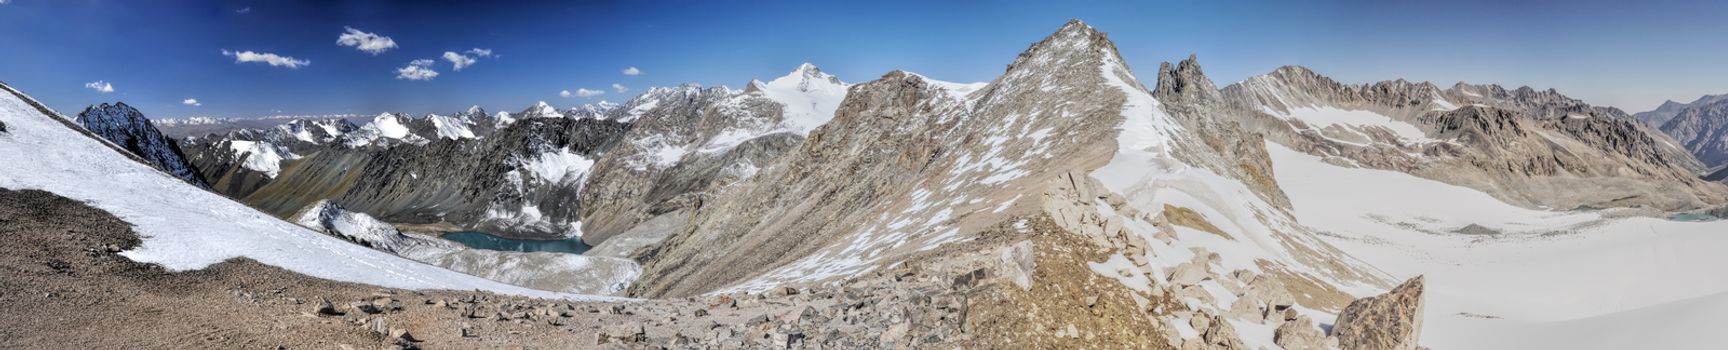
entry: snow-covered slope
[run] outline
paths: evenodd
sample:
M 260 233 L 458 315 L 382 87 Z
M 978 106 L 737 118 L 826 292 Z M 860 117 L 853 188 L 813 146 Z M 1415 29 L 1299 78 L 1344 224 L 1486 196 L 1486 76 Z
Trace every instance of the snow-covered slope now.
M 1558 348 L 1578 349 L 1695 348 L 1724 341 L 1720 331 L 1728 322 L 1715 314 L 1728 309 L 1728 267 L 1728 235 L 1728 221 L 1688 222 L 1616 215 L 1617 211 L 1559 212 L 1524 209 L 1497 200 L 1485 193 L 1392 171 L 1340 167 L 1269 142 L 1278 181 L 1291 200 L 1299 222 L 1323 231 L 1328 242 L 1394 276 L 1427 275 L 1428 301 L 1421 343 L 1434 348 L 1487 349 Z
M 429 142 L 427 138 L 411 132 L 408 126 L 409 117 L 403 114 L 381 113 L 357 131 L 349 134 L 349 138 L 345 141 L 349 147 L 359 147 L 388 140 L 402 142 L 414 145 L 423 145 Z
M 269 216 L 211 192 L 198 189 L 153 168 L 137 163 L 62 123 L 63 117 L 48 114 L 20 94 L 0 92 L 0 116 L 10 132 L 0 135 L 0 187 L 12 189 L 40 189 L 89 203 L 130 223 L 142 237 L 142 245 L 121 255 L 138 261 L 159 264 L 171 270 L 193 270 L 226 260 L 242 257 L 319 278 L 371 284 L 388 287 L 419 289 L 489 290 L 508 294 L 560 298 L 590 298 L 586 296 L 539 291 L 500 283 L 423 264 L 333 238 Z
M 470 138 L 476 138 L 475 134 L 470 128 L 475 122 L 461 116 L 445 116 L 433 114 L 426 117 L 434 124 L 438 138 L 457 139 Z
M 806 133 L 832 119 L 835 111 L 846 95 L 849 84 L 844 83 L 834 76 L 823 72 L 813 64 L 803 63 L 791 73 L 765 83 L 753 79 L 746 91 L 780 103 L 783 107 L 781 126 L 785 129 L 802 134 Z
M 244 159 L 241 165 L 247 169 L 259 172 L 270 178 L 274 178 L 280 174 L 282 161 L 301 158 L 299 156 L 269 142 L 261 141 L 252 141 L 234 140 L 229 142 L 230 148 L 233 152 L 235 159 Z

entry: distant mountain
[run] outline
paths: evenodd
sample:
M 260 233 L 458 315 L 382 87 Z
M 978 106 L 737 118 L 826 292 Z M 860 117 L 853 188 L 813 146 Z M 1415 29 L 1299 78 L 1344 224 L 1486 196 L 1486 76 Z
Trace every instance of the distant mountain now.
M 609 248 L 601 242 L 630 231 L 629 237 L 614 244 L 639 245 L 669 234 L 666 230 L 649 227 L 669 227 L 688 219 L 690 210 L 701 207 L 705 192 L 751 176 L 786 152 L 796 148 L 810 131 L 827 122 L 847 94 L 848 84 L 806 62 L 784 76 L 766 82 L 751 80 L 742 91 L 719 87 L 704 88 L 691 85 L 651 89 L 600 116 L 605 119 L 631 121 L 633 127 L 606 156 L 596 161 L 588 186 L 582 193 L 583 202 L 591 204 L 583 208 L 584 240 L 601 248 Z M 632 231 L 646 222 L 658 223 Z
M 1700 104 L 1690 104 L 1674 113 L 1671 119 L 1661 125 L 1660 129 L 1680 142 L 1685 148 L 1706 165 L 1714 170 L 1728 165 L 1728 98 L 1721 98 L 1714 101 Z M 1711 178 L 1720 178 L 1720 175 L 1712 175 Z
M 214 189 L 284 218 L 322 200 L 336 200 L 353 210 L 393 223 L 434 225 L 444 230 L 481 230 L 525 237 L 551 238 L 579 236 L 576 193 L 590 165 L 627 130 L 628 124 L 607 120 L 547 117 L 543 111 L 557 112 L 542 103 L 514 115 L 503 113 L 494 116 L 477 107 L 459 113 L 416 117 L 398 113 L 384 113 L 359 126 L 343 120 L 296 120 L 271 128 L 245 129 L 186 139 L 194 164 L 212 180 Z
M 1652 126 L 1661 126 L 1665 124 L 1683 110 L 1692 107 L 1710 104 L 1721 101 L 1728 100 L 1728 94 L 1723 94 L 1719 95 L 1705 95 L 1689 103 L 1680 103 L 1670 100 L 1665 102 L 1654 110 L 1650 111 L 1635 113 L 1634 116 L 1638 119 Z
M 77 116 L 76 121 L 86 129 L 103 138 L 142 158 L 151 165 L 193 184 L 202 187 L 209 187 L 205 178 L 190 166 L 177 142 L 163 135 L 141 112 L 124 103 L 90 105 Z
M 241 129 L 257 129 L 270 128 L 294 120 L 325 120 L 342 119 L 351 121 L 364 121 L 370 116 L 342 114 L 330 115 L 291 116 L 284 115 L 247 118 L 188 117 L 184 118 L 161 118 L 151 120 L 165 136 L 177 139 L 193 136 L 202 136 L 210 134 L 219 134 Z
M 1502 200 L 1527 207 L 1560 209 L 1646 206 L 1667 209 L 1701 208 L 1728 199 L 1728 187 L 1698 179 L 1697 173 L 1704 167 L 1668 136 L 1612 107 L 1593 106 L 1555 91 L 1459 83 L 1445 90 L 1426 82 L 1398 80 L 1346 85 L 1302 67 L 1287 66 L 1222 89 L 1230 107 L 1215 110 L 1267 135 L 1268 139 L 1309 154 L 1330 157 L 1355 166 L 1399 171 L 1484 191 Z

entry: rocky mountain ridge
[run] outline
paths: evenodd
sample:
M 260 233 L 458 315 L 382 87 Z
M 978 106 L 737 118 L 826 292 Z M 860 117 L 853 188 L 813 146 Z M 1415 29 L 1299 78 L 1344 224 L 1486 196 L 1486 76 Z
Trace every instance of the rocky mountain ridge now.
M 1721 94 L 1719 95 L 1704 95 L 1688 103 L 1682 103 L 1671 100 L 1666 101 L 1655 109 L 1650 111 L 1635 113 L 1634 117 L 1642 121 L 1651 126 L 1659 127 L 1665 124 L 1672 119 L 1684 109 L 1711 104 L 1728 99 L 1728 94 Z
M 1690 105 L 1674 113 L 1668 121 L 1660 125 L 1660 130 L 1678 140 L 1680 144 L 1711 169 L 1721 169 L 1728 164 L 1728 97 L 1711 102 Z M 1702 101 L 1710 97 L 1699 99 Z
M 1307 153 L 1329 157 L 1348 165 L 1400 171 L 1484 191 L 1506 201 L 1529 207 L 1569 209 L 1583 207 L 1652 207 L 1665 210 L 1680 210 L 1703 207 L 1723 202 L 1728 189 L 1699 179 L 1696 174 L 1703 167 L 1668 137 L 1613 108 L 1591 106 L 1551 90 L 1460 84 L 1444 90 L 1432 84 L 1398 80 L 1354 85 L 1340 83 L 1307 69 L 1291 66 L 1223 88 L 1228 105 L 1217 113 L 1232 117 L 1276 142 Z

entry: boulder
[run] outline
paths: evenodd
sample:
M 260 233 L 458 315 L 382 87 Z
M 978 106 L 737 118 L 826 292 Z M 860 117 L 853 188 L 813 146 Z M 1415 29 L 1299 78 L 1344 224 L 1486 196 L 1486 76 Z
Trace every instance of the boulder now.
M 1221 316 L 1213 316 L 1210 321 L 1211 325 L 1207 330 L 1202 333 L 1202 338 L 1209 347 L 1214 347 L 1226 349 L 1244 349 L 1246 348 L 1242 343 L 1237 332 L 1231 323 L 1225 318 Z
M 368 314 L 377 314 L 382 312 L 383 310 L 372 303 L 368 302 L 361 301 L 357 301 L 349 304 L 352 309 Z
M 1304 350 L 1311 349 L 1315 350 L 1326 349 L 1325 337 L 1307 316 L 1298 316 L 1293 320 L 1285 322 L 1274 330 L 1274 343 L 1288 350 Z
M 315 309 L 315 313 L 319 316 L 342 316 L 344 313 L 336 309 L 334 305 L 326 298 L 324 298 Z
M 1340 349 L 1347 350 L 1365 349 L 1384 350 L 1415 350 L 1417 346 L 1423 314 L 1423 276 L 1416 276 L 1384 294 L 1353 301 L 1339 314 L 1331 334 L 1338 339 Z
M 1173 267 L 1169 275 L 1169 279 L 1173 284 L 1180 285 L 1195 285 L 1210 277 L 1205 265 L 1201 265 L 1190 262 L 1185 262 Z
M 1030 290 L 1036 267 L 1033 243 L 1029 240 L 1022 240 L 1001 250 L 999 262 L 1001 266 L 1000 270 L 1003 277 L 1011 281 L 1022 290 Z

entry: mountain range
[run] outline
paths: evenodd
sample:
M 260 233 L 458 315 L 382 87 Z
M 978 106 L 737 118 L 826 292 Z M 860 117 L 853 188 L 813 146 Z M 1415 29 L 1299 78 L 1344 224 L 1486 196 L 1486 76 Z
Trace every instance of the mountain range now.
M 239 257 L 318 278 L 410 289 L 472 289 L 531 298 L 521 319 L 505 304 L 424 300 L 452 316 L 423 321 L 461 331 L 408 343 L 461 344 L 475 321 L 541 325 L 562 337 L 565 318 L 644 317 L 627 330 L 601 329 L 581 341 L 632 346 L 698 347 L 1255 348 L 1376 349 L 1578 347 L 1693 347 L 1707 333 L 1690 325 L 1723 325 L 1707 313 L 1676 312 L 1728 302 L 1728 281 L 1704 277 L 1720 272 L 1725 224 L 1704 214 L 1724 207 L 1728 100 L 1703 99 L 1634 115 L 1537 88 L 1458 83 L 1448 87 L 1401 80 L 1346 84 L 1301 66 L 1288 66 L 1221 87 L 1205 74 L 1198 56 L 1163 64 L 1141 81 L 1107 34 L 1076 19 L 1029 46 L 990 82 L 954 83 L 900 70 L 850 84 L 808 63 L 768 81 L 751 80 L 741 89 L 687 85 L 650 89 L 625 102 L 559 109 L 543 101 L 520 111 L 490 113 L 478 107 L 451 114 L 271 119 L 268 123 L 199 121 L 201 134 L 172 138 L 126 104 L 97 104 L 70 121 L 7 85 L 0 115 L 0 188 L 43 190 L 83 202 L 134 224 L 142 245 L 117 254 L 180 272 Z M 472 230 L 514 240 L 575 240 L 593 248 L 577 254 L 499 251 L 461 245 L 440 236 Z M 47 152 L 59 161 L 28 159 L 27 152 Z M 567 303 L 596 307 L 589 317 Z

